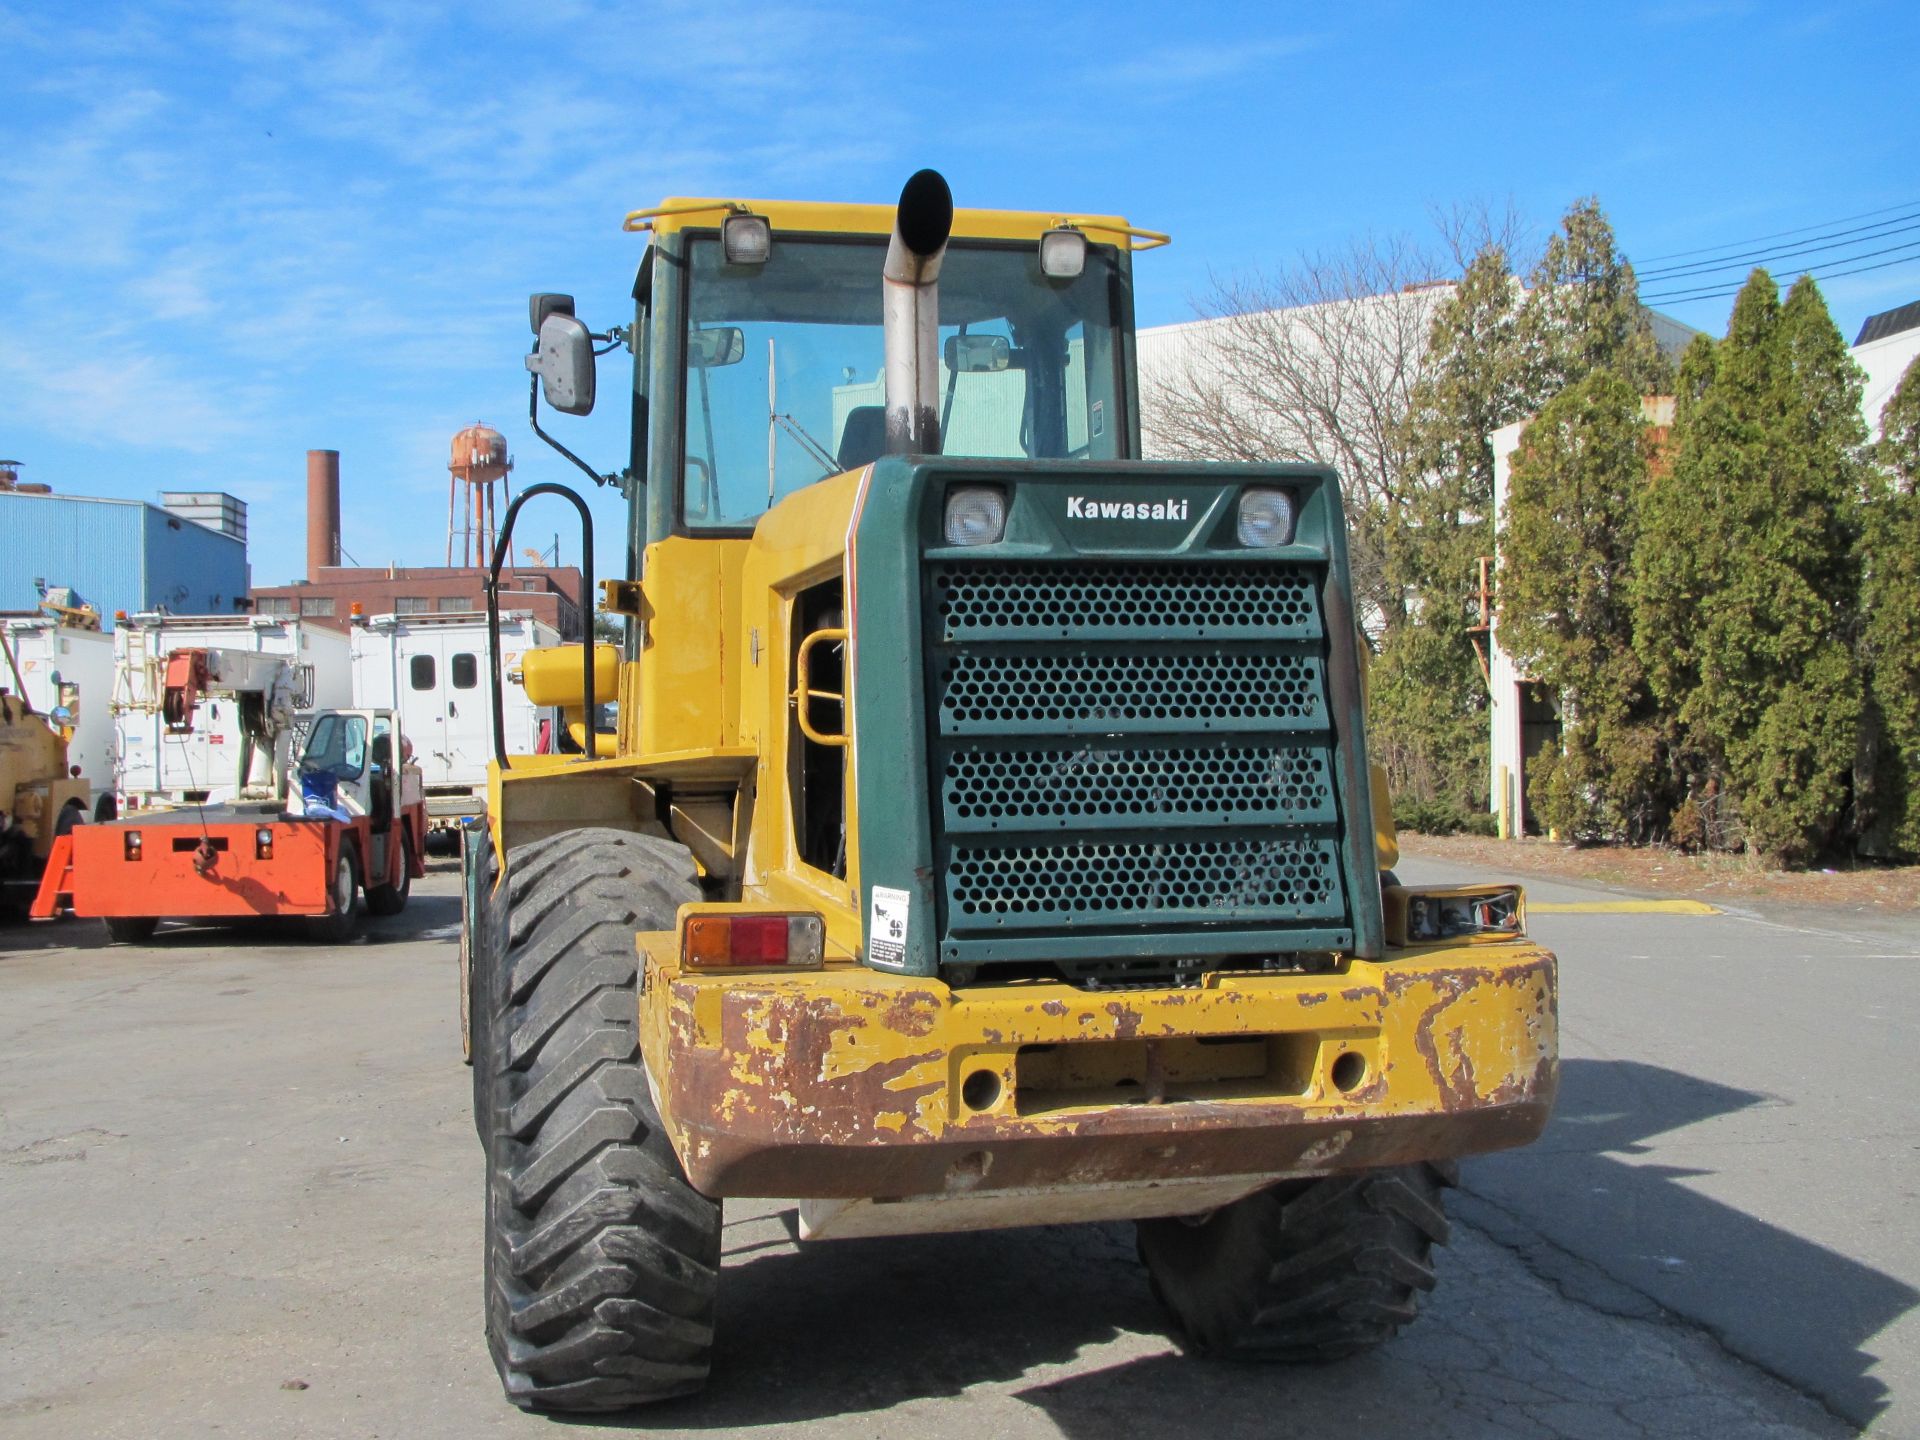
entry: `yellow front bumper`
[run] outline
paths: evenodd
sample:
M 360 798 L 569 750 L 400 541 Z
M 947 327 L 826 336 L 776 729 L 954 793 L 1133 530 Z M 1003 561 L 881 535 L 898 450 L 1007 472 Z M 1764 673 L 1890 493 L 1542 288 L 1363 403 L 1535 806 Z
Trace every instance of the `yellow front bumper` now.
M 902 1197 L 936 1195 L 988 1183 L 995 1189 L 1145 1183 L 1216 1176 L 1309 1174 L 1450 1157 L 1526 1144 L 1544 1128 L 1553 1098 L 1557 1060 L 1555 957 L 1526 942 L 1409 948 L 1380 963 L 1353 961 L 1334 976 L 1216 974 L 1202 988 L 1093 992 L 1051 982 L 954 989 L 937 980 L 892 976 L 854 965 L 792 975 L 684 974 L 673 934 L 642 933 L 641 1041 L 661 1114 L 692 1184 L 712 1197 Z

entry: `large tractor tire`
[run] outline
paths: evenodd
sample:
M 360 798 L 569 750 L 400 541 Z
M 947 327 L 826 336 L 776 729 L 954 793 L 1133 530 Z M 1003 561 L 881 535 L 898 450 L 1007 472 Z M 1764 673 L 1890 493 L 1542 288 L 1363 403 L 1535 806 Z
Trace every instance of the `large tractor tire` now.
M 721 1206 L 691 1188 L 657 1116 L 639 1055 L 636 931 L 672 928 L 679 905 L 702 898 L 690 852 L 666 840 L 607 829 L 581 829 L 533 842 L 510 853 L 504 941 L 474 947 L 473 1036 L 476 1095 L 487 1162 L 485 1302 L 489 1346 L 508 1398 L 524 1408 L 582 1412 L 622 1410 L 699 1390 L 708 1378 L 720 1253 Z
M 1336 1360 L 1380 1345 L 1415 1318 L 1419 1293 L 1434 1288 L 1431 1248 L 1449 1239 L 1441 1192 L 1458 1181 L 1453 1165 L 1429 1164 L 1291 1182 L 1246 1198 L 1201 1217 L 1143 1221 L 1137 1226 L 1140 1255 L 1156 1293 L 1198 1352 L 1230 1359 L 1298 1363 Z

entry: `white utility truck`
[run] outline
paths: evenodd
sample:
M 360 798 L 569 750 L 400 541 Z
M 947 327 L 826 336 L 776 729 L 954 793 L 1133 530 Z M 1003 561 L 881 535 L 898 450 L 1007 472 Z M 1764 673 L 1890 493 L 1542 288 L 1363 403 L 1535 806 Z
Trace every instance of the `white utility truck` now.
M 487 671 L 488 630 L 483 612 L 437 614 L 383 614 L 356 620 L 351 633 L 354 704 L 397 709 L 415 748 L 414 760 L 422 769 L 429 829 L 447 831 L 485 813 L 488 762 L 492 757 Z M 558 631 L 524 611 L 505 611 L 500 616 L 504 741 L 509 753 L 534 753 L 557 747 L 554 712 L 534 707 L 521 684 L 521 660 L 526 650 L 560 644 Z
M 117 741 L 115 785 L 120 814 L 187 804 L 216 804 L 271 795 L 288 762 L 295 737 L 290 718 L 293 711 L 348 708 L 352 703 L 352 678 L 347 635 L 297 618 L 269 616 L 179 616 L 142 612 L 116 625 L 113 709 Z M 205 699 L 191 706 L 183 721 L 167 716 L 168 669 L 189 653 L 204 656 L 204 672 L 196 684 Z
M 35 710 L 67 734 L 68 761 L 92 784 L 88 805 L 95 818 L 107 818 L 113 812 L 114 721 L 110 706 L 114 671 L 114 643 L 112 635 L 92 626 L 77 626 L 58 616 L 9 617 L 3 624 L 19 669 L 26 698 Z M 0 687 L 12 684 L 12 674 L 0 671 Z

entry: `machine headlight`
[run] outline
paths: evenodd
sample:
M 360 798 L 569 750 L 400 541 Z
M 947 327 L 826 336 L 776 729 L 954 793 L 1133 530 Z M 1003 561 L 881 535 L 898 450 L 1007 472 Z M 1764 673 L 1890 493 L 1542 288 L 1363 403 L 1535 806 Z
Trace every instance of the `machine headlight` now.
M 1058 228 L 1044 232 L 1040 239 L 1039 254 L 1042 273 L 1053 279 L 1074 279 L 1081 275 L 1086 264 L 1087 242 L 1084 232 L 1070 228 Z
M 767 217 L 751 214 L 729 214 L 722 222 L 722 241 L 726 263 L 740 265 L 758 265 L 766 262 L 770 254 L 770 225 Z
M 1006 520 L 1006 494 L 998 487 L 978 486 L 956 486 L 947 493 L 944 520 L 945 543 L 954 546 L 974 546 L 995 543 L 1003 537 Z
M 1284 489 L 1254 486 L 1244 491 L 1240 499 L 1238 511 L 1237 535 L 1241 544 L 1250 548 L 1268 548 L 1290 543 L 1293 538 L 1296 521 L 1296 510 L 1293 495 Z

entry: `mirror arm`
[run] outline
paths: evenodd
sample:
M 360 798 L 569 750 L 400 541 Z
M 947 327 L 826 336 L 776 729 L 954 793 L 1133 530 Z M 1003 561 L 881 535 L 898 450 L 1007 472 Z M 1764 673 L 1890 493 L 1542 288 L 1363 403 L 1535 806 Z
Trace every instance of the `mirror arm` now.
M 538 375 L 530 379 L 529 416 L 530 425 L 536 435 L 593 480 L 596 485 L 605 486 L 613 485 L 618 477 L 612 474 L 603 475 L 595 471 L 583 460 L 540 427 L 537 417 L 540 383 Z

